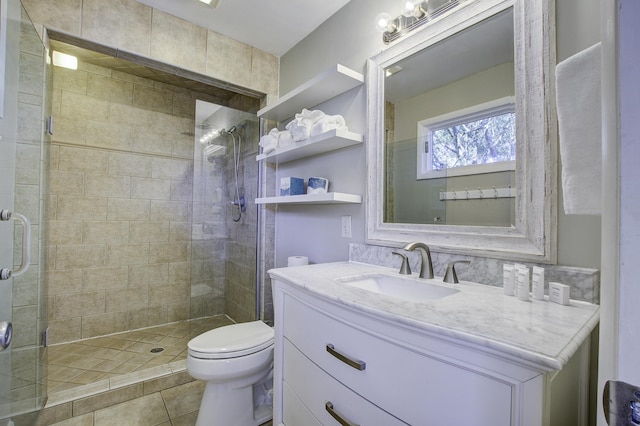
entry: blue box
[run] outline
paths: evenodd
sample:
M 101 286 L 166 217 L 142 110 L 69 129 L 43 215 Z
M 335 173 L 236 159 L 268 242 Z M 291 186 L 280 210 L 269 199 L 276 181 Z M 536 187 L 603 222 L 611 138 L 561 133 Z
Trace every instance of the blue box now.
M 304 194 L 304 179 L 293 177 L 285 177 L 280 179 L 280 196 L 300 195 Z

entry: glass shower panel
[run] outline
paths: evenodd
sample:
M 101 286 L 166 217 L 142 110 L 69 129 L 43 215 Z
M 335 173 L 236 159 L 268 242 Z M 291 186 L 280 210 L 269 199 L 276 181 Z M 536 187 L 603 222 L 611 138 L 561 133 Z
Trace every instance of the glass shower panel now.
M 259 163 L 255 160 L 258 144 L 259 125 L 255 115 L 202 101 L 196 101 L 196 123 L 194 145 L 193 218 L 191 272 L 191 318 L 225 314 L 237 322 L 256 320 L 256 269 L 257 211 L 254 201 L 257 195 Z
M 45 208 L 48 202 L 47 195 L 46 172 L 49 161 L 49 137 L 45 135 L 44 117 L 50 115 L 50 69 L 46 59 L 46 50 L 40 37 L 28 17 L 19 0 L 1 1 L 2 11 L 0 27 L 6 28 L 6 37 L 2 41 L 4 45 L 4 88 L 1 99 L 3 107 L 0 128 L 0 207 L 24 215 L 31 224 L 31 265 L 22 275 L 0 281 L 0 321 L 10 321 L 14 327 L 11 344 L 0 353 L 0 420 L 15 419 L 19 415 L 28 422 L 29 413 L 35 416 L 46 400 L 46 350 L 43 337 L 47 325 L 46 280 L 46 255 L 44 241 L 46 235 Z M 22 226 L 16 226 L 14 221 L 0 222 L 0 262 L 2 267 L 18 268 L 22 261 Z

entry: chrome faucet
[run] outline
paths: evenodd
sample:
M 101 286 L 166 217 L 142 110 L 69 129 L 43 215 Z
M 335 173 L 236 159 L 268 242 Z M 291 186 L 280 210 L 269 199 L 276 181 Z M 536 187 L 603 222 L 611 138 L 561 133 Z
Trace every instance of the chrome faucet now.
M 420 272 L 419 277 L 429 279 L 434 278 L 433 268 L 430 251 L 429 247 L 425 244 L 421 242 L 411 242 L 404 246 L 403 249 L 409 251 L 414 251 L 415 249 L 419 249 L 421 256 L 421 261 Z

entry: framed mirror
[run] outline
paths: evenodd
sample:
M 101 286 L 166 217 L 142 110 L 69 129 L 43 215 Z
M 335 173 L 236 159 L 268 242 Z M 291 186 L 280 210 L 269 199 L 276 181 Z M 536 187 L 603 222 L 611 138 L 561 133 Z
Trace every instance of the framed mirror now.
M 476 0 L 463 3 L 457 8 L 429 22 L 367 62 L 368 124 L 367 165 L 368 170 L 367 243 L 398 247 L 410 241 L 424 241 L 435 251 L 466 254 L 545 263 L 556 263 L 557 126 L 554 87 L 555 47 L 555 6 L 552 0 L 533 2 L 522 0 Z

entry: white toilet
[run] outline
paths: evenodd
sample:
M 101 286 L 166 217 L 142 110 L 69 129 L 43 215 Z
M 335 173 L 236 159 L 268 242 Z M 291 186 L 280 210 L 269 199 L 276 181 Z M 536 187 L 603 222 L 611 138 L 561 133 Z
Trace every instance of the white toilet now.
M 187 370 L 192 377 L 206 382 L 196 426 L 257 426 L 270 420 L 272 416 L 273 350 L 274 330 L 262 321 L 255 321 L 221 327 L 206 332 L 190 340 L 188 344 Z

